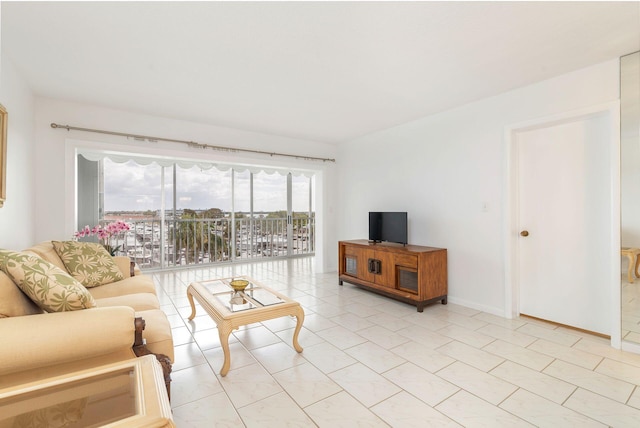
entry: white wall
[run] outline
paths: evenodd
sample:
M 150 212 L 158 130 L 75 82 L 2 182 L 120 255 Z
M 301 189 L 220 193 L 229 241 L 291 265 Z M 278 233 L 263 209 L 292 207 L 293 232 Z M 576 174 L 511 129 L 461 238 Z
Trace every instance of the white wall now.
M 15 68 L 10 59 L 3 54 L 0 81 L 0 102 L 6 109 L 8 113 L 7 158 L 7 198 L 3 208 L 0 208 L 0 248 L 18 250 L 26 248 L 33 244 L 34 236 L 34 171 L 33 164 L 34 142 L 33 136 L 34 114 L 34 98 L 30 90 Z
M 199 142 L 205 144 L 328 158 L 335 158 L 335 147 L 330 145 L 231 129 L 203 124 L 153 116 L 83 104 L 36 97 L 36 122 L 35 126 L 36 148 L 35 164 L 36 174 L 36 218 L 35 241 L 54 239 L 69 239 L 75 228 L 74 188 L 73 175 L 75 147 L 98 147 L 109 150 L 156 154 L 172 158 L 180 157 L 222 162 L 233 162 L 270 167 L 278 166 L 318 170 L 318 176 L 327 178 L 321 185 L 327 192 L 327 197 L 319 201 L 316 208 L 318 219 L 328 225 L 335 222 L 331 217 L 336 193 L 332 188 L 331 177 L 335 176 L 335 164 L 328 162 L 309 161 L 262 155 L 237 153 L 191 148 L 181 144 L 141 142 L 123 137 L 50 128 L 53 121 L 58 124 Z M 324 246 L 317 254 L 318 269 L 324 270 L 336 246 Z M 319 238 L 321 243 L 336 242 L 335 227 L 324 227 Z
M 340 149 L 338 231 L 338 239 L 367 238 L 367 211 L 407 211 L 409 216 L 409 240 L 411 244 L 448 248 L 450 301 L 504 316 L 505 298 L 505 256 L 503 223 L 505 219 L 506 183 L 506 158 L 504 132 L 506 126 L 524 121 L 617 100 L 619 79 L 618 59 L 609 61 L 419 120 L 357 139 Z

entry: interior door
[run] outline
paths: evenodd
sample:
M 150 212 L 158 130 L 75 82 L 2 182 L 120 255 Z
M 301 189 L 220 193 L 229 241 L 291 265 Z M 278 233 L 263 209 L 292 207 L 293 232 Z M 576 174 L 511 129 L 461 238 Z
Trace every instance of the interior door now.
M 518 132 L 517 139 L 519 182 L 518 187 L 519 230 L 518 246 L 519 280 L 519 309 L 520 313 L 599 333 L 610 334 L 610 303 L 608 299 L 609 282 L 606 269 L 610 236 L 610 211 L 611 197 L 609 171 L 609 120 L 603 116 L 591 116 L 560 124 L 555 124 Z

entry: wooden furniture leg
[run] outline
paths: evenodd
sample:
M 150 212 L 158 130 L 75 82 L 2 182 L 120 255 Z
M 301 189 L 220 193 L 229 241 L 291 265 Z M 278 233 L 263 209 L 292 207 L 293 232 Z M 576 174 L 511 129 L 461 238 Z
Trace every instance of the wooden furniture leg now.
M 161 365 L 162 366 L 165 383 L 169 400 L 170 400 L 170 389 L 172 365 L 170 358 L 166 355 L 162 354 L 154 354 L 150 351 L 149 351 L 143 338 L 142 333 L 146 326 L 146 323 L 142 317 L 135 317 L 135 338 L 133 348 L 134 353 L 138 357 L 151 354 L 154 355 Z

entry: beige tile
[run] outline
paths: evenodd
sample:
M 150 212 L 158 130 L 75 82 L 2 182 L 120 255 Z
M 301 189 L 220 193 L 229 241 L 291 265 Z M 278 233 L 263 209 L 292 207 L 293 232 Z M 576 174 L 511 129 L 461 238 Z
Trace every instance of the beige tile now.
M 630 398 L 627 402 L 627 405 L 633 407 L 637 409 L 640 409 L 640 387 L 636 386 L 636 387 Z
M 326 342 L 308 347 L 303 350 L 303 357 L 325 373 L 330 373 L 356 363 L 357 361 L 343 351 Z
M 352 331 L 356 332 L 360 330 L 374 326 L 375 324 L 352 313 L 348 313 L 329 318 L 334 325 L 340 325 Z M 306 319 L 305 322 L 306 325 Z
M 440 310 L 436 317 L 451 324 L 454 324 L 466 328 L 470 330 L 476 330 L 488 324 L 480 319 L 473 318 L 450 311 Z
M 440 377 L 457 386 L 492 404 L 497 405 L 516 390 L 517 386 L 471 366 L 460 362 L 456 362 L 435 373 Z
M 564 427 L 605 427 L 607 426 L 590 418 L 530 392 L 520 389 L 513 394 L 500 404 L 500 407 L 538 427 L 547 427 L 551 428 Z
M 351 428 L 355 427 L 380 428 L 388 428 L 388 425 L 384 422 L 376 415 L 350 395 L 343 391 L 305 408 L 306 412 L 320 428 Z
M 544 354 L 506 342 L 499 340 L 496 340 L 482 349 L 484 350 L 498 356 L 535 370 L 541 371 L 552 362 L 554 358 Z
M 290 396 L 283 392 L 266 398 L 248 406 L 237 409 L 240 415 L 247 428 L 279 428 L 284 426 L 301 427 L 315 427 L 314 423 L 305 413 L 302 409 L 297 406 Z
M 611 347 L 610 343 L 604 343 L 585 340 L 581 340 L 574 345 L 573 348 L 611 359 L 617 361 L 623 362 L 640 368 L 640 354 L 635 354 Z
M 487 352 L 456 341 L 453 341 L 437 349 L 437 351 L 481 370 L 487 372 L 503 362 L 505 360 Z
M 173 366 L 173 370 L 176 371 L 186 368 L 191 367 L 205 363 L 206 360 L 201 351 L 195 342 L 191 342 L 183 345 L 174 346 L 174 354 L 175 354 Z
M 596 372 L 627 382 L 632 383 L 636 385 L 640 385 L 640 368 L 632 365 L 612 360 L 605 358 L 598 366 L 595 370 Z
M 203 330 L 192 333 L 200 349 L 204 351 L 209 349 L 221 346 L 218 329 L 214 327 L 214 329 Z M 229 344 L 233 343 L 238 342 L 237 338 L 234 335 L 230 335 L 228 339 Z
M 329 328 L 334 327 L 338 324 L 321 315 L 317 314 L 305 314 L 304 327 L 309 330 L 313 332 L 317 332 Z
M 381 373 L 398 366 L 406 362 L 406 359 L 400 357 L 396 354 L 383 348 L 376 344 L 371 342 L 366 342 L 352 347 L 345 350 L 346 353 L 378 373 Z
M 421 343 L 411 341 L 391 349 L 390 351 L 420 367 L 425 369 L 432 373 L 434 373 L 456 361 L 456 360 L 433 349 Z
M 274 377 L 283 388 L 296 402 L 299 406 L 303 408 L 322 400 L 343 390 L 342 388 L 326 375 L 311 364 L 305 363 L 274 374 Z
M 261 322 L 262 326 L 263 325 L 271 331 L 275 333 L 286 329 L 295 328 L 297 322 L 295 317 L 285 316 Z
M 303 348 L 325 342 L 325 340 L 320 337 L 315 333 L 307 329 L 303 326 L 299 333 L 298 340 L 299 343 Z M 285 343 L 292 346 L 293 335 L 296 328 L 290 328 L 292 329 L 283 330 L 276 333 L 277 336 Z
M 452 324 L 436 331 L 438 333 L 451 338 L 455 340 L 476 348 L 481 348 L 494 341 L 495 338 L 486 335 L 477 331 L 472 330 Z
M 562 345 L 571 346 L 581 339 L 580 337 L 565 331 L 558 331 L 547 326 L 543 326 L 529 322 L 515 330 L 521 333 L 536 337 L 548 341 Z
M 443 379 L 411 363 L 406 363 L 383 374 L 388 379 L 400 387 L 405 391 L 413 395 L 430 406 L 434 406 L 457 392 L 459 388 Z
M 404 319 L 399 317 L 384 313 L 376 314 L 365 318 L 373 323 L 383 327 L 394 332 L 404 328 L 408 327 L 411 323 Z
M 473 318 L 484 321 L 484 322 L 499 326 L 513 330 L 520 327 L 526 323 L 523 319 L 510 319 L 487 313 L 481 312 L 473 316 Z
M 174 346 L 182 345 L 188 343 L 193 342 L 194 339 L 189 329 L 183 325 L 184 326 L 171 329 L 172 334 Z
M 249 351 L 239 342 L 230 344 L 230 359 L 231 365 L 230 369 L 237 369 L 249 365 L 258 363 L 257 361 Z M 203 351 L 205 358 L 216 373 L 220 371 L 224 362 L 224 355 L 221 346 Z
M 247 329 L 240 329 L 233 332 L 232 335 L 236 337 L 247 349 L 251 350 L 273 344 L 280 343 L 281 339 L 275 334 L 264 326 L 260 325 L 255 327 Z
M 240 408 L 281 392 L 282 388 L 266 370 L 258 364 L 254 364 L 243 367 L 234 369 L 233 366 L 225 377 L 218 376 L 220 383 L 236 408 Z
M 640 426 L 640 410 L 634 408 L 602 396 L 602 395 L 579 388 L 564 404 L 564 406 L 589 417 L 611 427 L 625 427 L 634 428 Z
M 351 347 L 366 342 L 367 339 L 356 333 L 352 332 L 352 331 L 341 326 L 336 326 L 318 332 L 317 335 L 333 345 L 334 346 L 340 349 L 350 348 Z
M 509 343 L 523 347 L 526 347 L 535 341 L 538 338 L 513 330 L 513 329 L 493 324 L 489 324 L 477 330 L 477 332 Z
M 587 369 L 592 370 L 601 362 L 603 358 L 597 355 L 593 354 L 545 340 L 540 339 L 528 346 L 528 349 L 583 367 Z
M 180 428 L 201 428 L 206 427 L 217 428 L 242 427 L 243 423 L 233 405 L 225 393 L 221 392 L 177 407 L 173 406 L 173 416 L 176 426 Z
M 512 384 L 543 397 L 551 401 L 561 404 L 576 390 L 576 386 L 563 381 L 556 378 L 509 361 L 508 360 L 491 371 L 491 374 Z
M 261 365 L 267 369 L 271 373 L 275 373 L 307 362 L 302 355 L 282 342 L 277 343 L 252 350 L 251 352 Z
M 329 374 L 329 377 L 351 395 L 366 406 L 369 407 L 382 401 L 399 392 L 400 388 L 377 373 L 360 363 L 354 364 Z
M 460 425 L 444 415 L 413 396 L 403 391 L 372 407 L 371 410 L 392 427 L 422 428 L 427 427 L 439 428 L 442 427 L 462 427 Z
M 392 348 L 409 341 L 409 338 L 400 335 L 395 332 L 378 325 L 374 325 L 370 327 L 358 330 L 359 335 L 380 346 L 386 349 Z
M 431 311 L 427 311 L 422 313 L 413 313 L 402 318 L 409 323 L 425 328 L 429 330 L 435 331 L 445 327 L 452 324 L 448 322 L 437 316 L 437 312 L 433 313 Z
M 171 404 L 174 408 L 190 402 L 196 401 L 202 398 L 222 392 L 223 388 L 208 363 L 171 372 L 172 381 L 171 386 Z
M 456 394 L 434 408 L 465 427 L 472 428 L 482 428 L 480 427 L 492 428 L 535 427 L 524 420 L 465 391 L 461 391 Z
M 635 387 L 633 384 L 622 381 L 559 360 L 556 360 L 542 372 L 573 384 L 590 391 L 594 392 L 622 403 L 626 403 Z
M 396 333 L 410 340 L 424 345 L 433 349 L 437 348 L 452 341 L 453 339 L 430 330 L 424 327 L 416 325 L 412 325 L 399 331 Z

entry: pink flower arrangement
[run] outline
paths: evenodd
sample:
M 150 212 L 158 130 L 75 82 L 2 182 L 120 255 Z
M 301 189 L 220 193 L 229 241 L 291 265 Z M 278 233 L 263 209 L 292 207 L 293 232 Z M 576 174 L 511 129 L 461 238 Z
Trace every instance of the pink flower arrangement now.
M 104 226 L 98 225 L 92 228 L 87 225 L 79 231 L 75 232 L 74 237 L 76 238 L 80 238 L 88 236 L 97 236 L 100 241 L 102 241 L 102 244 L 112 256 L 119 250 L 121 246 L 113 247 L 111 244 L 111 239 L 113 236 L 117 236 L 131 229 L 130 226 L 125 222 L 120 220 L 108 224 Z

